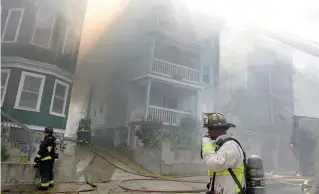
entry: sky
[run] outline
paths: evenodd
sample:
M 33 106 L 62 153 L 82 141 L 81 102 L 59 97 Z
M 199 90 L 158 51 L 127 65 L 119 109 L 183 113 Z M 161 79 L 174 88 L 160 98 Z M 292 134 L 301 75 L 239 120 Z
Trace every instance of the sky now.
M 227 20 L 226 26 L 236 29 L 246 25 L 251 25 L 267 29 L 278 33 L 283 32 L 292 34 L 308 40 L 314 41 L 319 43 L 319 0 L 173 0 L 183 2 L 191 11 L 203 13 L 209 16 L 218 16 Z M 91 47 L 97 40 L 100 34 L 107 29 L 114 20 L 125 7 L 125 6 L 130 0 L 88 0 L 87 14 L 84 28 L 83 37 L 80 55 L 80 59 Z
M 179 0 L 184 2 L 191 10 L 208 14 L 209 15 L 215 15 L 226 19 L 229 25 L 236 27 L 243 25 L 251 25 L 264 28 L 276 32 L 285 32 L 293 34 L 319 43 L 319 0 L 221 0 Z

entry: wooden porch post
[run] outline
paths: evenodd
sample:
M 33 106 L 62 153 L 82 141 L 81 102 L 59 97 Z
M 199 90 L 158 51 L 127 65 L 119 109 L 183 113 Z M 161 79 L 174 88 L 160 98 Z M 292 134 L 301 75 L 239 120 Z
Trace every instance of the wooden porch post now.
M 148 108 L 150 99 L 151 83 L 151 79 L 146 80 L 148 81 L 146 88 L 146 93 L 145 108 L 145 112 L 144 119 L 147 120 L 148 114 Z
M 128 127 L 127 140 L 127 146 L 130 147 L 130 144 L 131 132 L 132 125 L 130 123 Z
M 196 94 L 196 116 L 200 121 L 201 119 L 201 113 L 200 98 L 200 91 L 197 91 Z
M 155 41 L 156 40 L 152 39 L 150 44 L 150 48 L 149 63 L 149 72 L 153 71 L 152 70 L 152 66 L 154 57 L 155 49 Z

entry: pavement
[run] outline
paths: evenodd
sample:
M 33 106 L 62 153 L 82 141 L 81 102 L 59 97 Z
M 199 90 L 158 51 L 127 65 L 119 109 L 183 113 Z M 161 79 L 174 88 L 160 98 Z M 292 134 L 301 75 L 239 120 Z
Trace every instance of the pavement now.
M 151 192 L 153 193 L 165 193 L 159 191 L 168 190 L 174 191 L 183 190 L 201 190 L 206 188 L 206 181 L 208 181 L 208 177 L 204 176 L 188 177 L 187 179 L 199 181 L 203 181 L 203 183 L 189 183 L 173 181 L 156 180 L 132 174 L 118 169 L 100 157 L 96 157 L 87 147 L 75 147 L 67 149 L 56 163 L 57 167 L 55 175 L 55 187 L 50 189 L 49 192 L 32 192 L 35 193 L 83 193 L 89 194 L 106 193 L 147 193 L 151 190 L 159 192 Z M 267 188 L 267 194 L 301 194 L 300 187 L 292 186 L 286 187 Z M 120 182 L 123 186 L 132 189 L 145 191 L 143 192 L 127 191 L 119 187 Z M 116 163 L 126 170 L 130 170 L 128 167 L 113 159 L 112 162 Z M 21 193 L 21 188 L 15 187 L 9 193 Z M 86 183 L 86 179 L 98 186 L 94 188 Z M 143 179 L 141 180 L 135 180 L 122 183 L 121 182 L 128 179 Z M 130 161 L 126 158 L 123 158 L 127 163 Z M 31 193 L 25 189 L 26 193 Z

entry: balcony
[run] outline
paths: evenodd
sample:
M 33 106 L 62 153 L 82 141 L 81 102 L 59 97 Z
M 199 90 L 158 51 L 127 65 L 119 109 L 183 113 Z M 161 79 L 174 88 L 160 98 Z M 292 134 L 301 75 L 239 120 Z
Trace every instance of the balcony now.
M 154 58 L 152 66 L 152 72 L 159 75 L 166 77 L 172 78 L 173 79 L 191 83 L 196 83 L 197 85 L 200 81 L 200 71 L 196 69 L 184 66 L 170 62 L 156 58 Z
M 148 116 L 149 119 L 152 120 L 156 120 L 162 122 L 163 124 L 170 125 L 179 125 L 181 120 L 181 118 L 189 116 L 195 116 L 195 114 L 189 112 L 172 109 L 162 107 L 151 105 L 149 105 Z M 135 109 L 132 114 L 132 120 L 142 120 L 143 116 L 144 118 L 144 114 L 145 108 L 143 107 L 139 107 Z

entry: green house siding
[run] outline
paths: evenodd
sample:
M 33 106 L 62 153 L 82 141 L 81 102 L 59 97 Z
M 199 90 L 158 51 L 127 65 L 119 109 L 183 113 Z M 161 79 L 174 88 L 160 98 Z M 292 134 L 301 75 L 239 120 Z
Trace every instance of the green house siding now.
M 3 105 L 2 109 L 9 114 L 23 123 L 28 125 L 43 126 L 49 126 L 60 129 L 65 129 L 66 125 L 72 89 L 72 83 L 69 83 L 63 80 L 57 79 L 59 80 L 69 84 L 69 88 L 67 100 L 65 113 L 66 117 L 62 117 L 56 116 L 50 114 L 50 108 L 54 85 L 56 77 L 55 76 L 41 73 L 22 69 L 16 68 L 10 68 L 11 70 Z M 13 108 L 15 104 L 17 94 L 20 80 L 22 71 L 25 71 L 42 75 L 46 75 L 44 86 L 42 98 L 40 108 L 40 112 L 27 111 L 23 110 L 15 109 Z

